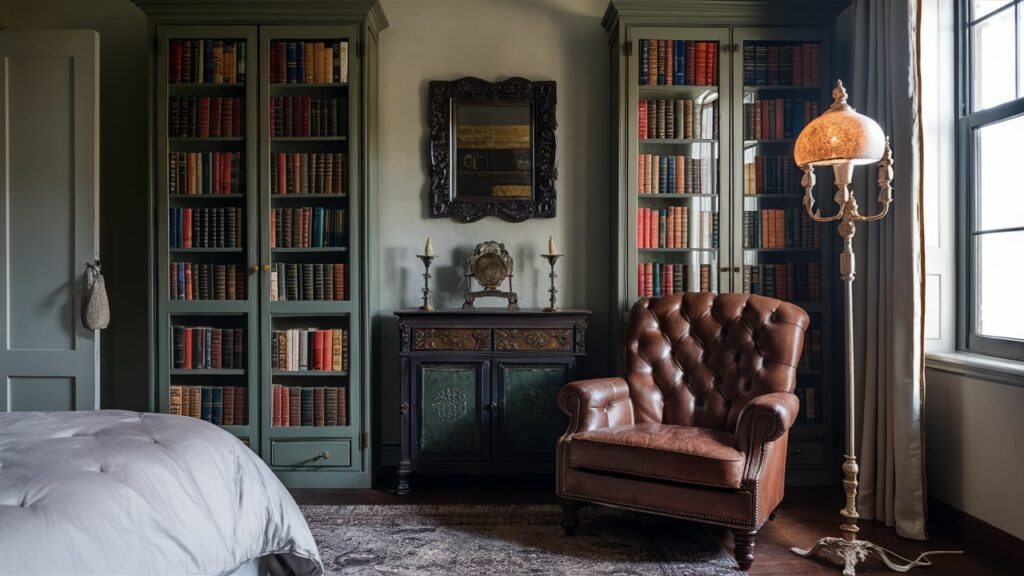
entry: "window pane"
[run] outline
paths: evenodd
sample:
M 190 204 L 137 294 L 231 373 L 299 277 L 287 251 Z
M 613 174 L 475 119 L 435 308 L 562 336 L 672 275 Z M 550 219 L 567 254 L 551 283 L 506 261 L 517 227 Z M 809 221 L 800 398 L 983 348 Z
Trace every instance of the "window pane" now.
M 1020 270 L 1019 266 L 1021 246 L 1024 246 L 1024 231 L 980 235 L 975 237 L 977 308 L 976 331 L 980 334 L 986 336 L 1024 340 L 1024 323 L 1020 314 L 1015 312 L 1019 310 Z
M 971 21 L 976 20 L 1008 4 L 1012 0 L 973 0 L 972 4 Z
M 976 230 L 988 230 L 1024 226 L 1024 196 L 1021 192 L 1019 183 L 1021 158 L 1020 151 L 1020 140 L 1024 132 L 1024 116 L 1020 116 L 977 129 L 976 205 L 977 209 Z
M 971 27 L 973 105 L 974 111 L 988 108 L 1016 98 L 1015 56 L 1016 52 L 1014 10 L 1005 10 L 997 15 Z

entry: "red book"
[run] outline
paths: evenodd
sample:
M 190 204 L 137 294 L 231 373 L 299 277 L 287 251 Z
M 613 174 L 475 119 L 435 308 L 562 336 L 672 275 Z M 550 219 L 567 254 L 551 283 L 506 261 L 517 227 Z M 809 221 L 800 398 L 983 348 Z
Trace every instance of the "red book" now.
M 695 84 L 695 81 L 697 77 L 695 68 L 696 56 L 696 50 L 698 42 L 687 41 L 685 45 L 685 83 L 689 85 Z
M 268 57 L 269 61 L 269 68 L 270 82 L 273 83 L 279 82 L 277 74 L 277 59 L 278 55 L 277 48 L 277 42 L 271 44 Z
M 707 45 L 707 60 L 708 64 L 706 70 L 705 85 L 716 85 L 718 73 L 717 69 L 718 59 L 718 42 L 709 42 Z
M 282 386 L 280 390 L 281 410 L 281 426 L 284 427 L 290 426 L 290 399 L 287 387 Z
M 184 270 L 185 283 L 184 290 L 184 299 L 189 300 L 193 300 L 192 281 L 192 270 L 191 263 L 185 263 Z
M 198 98 L 199 110 L 199 137 L 205 138 L 210 136 L 210 97 L 202 96 Z
M 182 45 L 181 40 L 169 40 L 170 50 L 169 79 L 170 83 L 177 83 L 181 82 Z
M 761 126 L 760 139 L 769 139 L 772 137 L 769 129 L 769 121 L 770 117 L 769 112 L 769 100 L 760 100 L 755 103 L 760 106 L 761 110 L 760 116 Z
M 311 101 L 311 97 L 301 97 L 300 101 L 302 108 L 301 113 L 302 131 L 300 135 L 306 137 L 311 136 L 311 117 L 310 113 Z
M 281 393 L 282 389 L 280 385 L 273 385 L 272 390 L 272 402 L 273 406 L 272 413 L 272 427 L 280 427 L 282 420 L 282 408 Z
M 802 46 L 798 45 L 794 45 L 792 48 L 792 85 L 806 85 L 803 70 L 803 63 Z
M 240 386 L 236 386 L 234 389 L 234 420 L 236 425 L 246 425 L 248 422 L 247 413 L 248 415 L 247 392 L 247 388 Z
M 232 105 L 233 117 L 232 123 L 233 131 L 229 133 L 233 136 L 243 136 L 243 123 L 242 121 L 244 109 L 244 100 L 241 98 L 235 98 Z
M 329 371 L 333 370 L 332 353 L 333 355 L 333 345 L 332 330 L 324 330 L 322 332 L 323 336 L 322 353 L 321 365 L 324 370 Z
M 190 208 L 183 209 L 182 222 L 182 247 L 187 248 L 192 248 L 192 209 Z
M 659 242 L 659 211 L 652 209 L 648 211 L 649 217 L 649 242 L 648 246 L 651 248 L 656 248 L 660 247 Z
M 221 105 L 221 135 L 226 137 L 237 136 L 238 134 L 233 134 L 234 126 L 234 103 L 235 99 L 231 98 L 224 98 Z
M 337 422 L 338 426 L 347 426 L 347 399 L 346 388 L 338 388 L 338 395 Z
M 311 359 L 311 366 L 313 370 L 323 370 L 323 366 L 322 362 L 323 356 L 323 331 L 318 330 L 314 332 L 313 339 L 313 356 Z
M 226 426 L 235 424 L 234 413 L 234 399 L 235 387 L 231 386 L 226 386 L 222 388 L 222 425 Z
M 221 130 L 223 123 L 222 117 L 223 103 L 223 99 L 220 97 L 212 97 L 210 103 L 210 137 L 219 137 L 222 135 Z
M 314 397 L 314 401 L 313 414 L 314 426 L 324 426 L 325 422 L 325 391 L 323 387 L 317 387 L 313 389 Z
M 701 85 L 705 84 L 707 69 L 707 42 L 697 42 L 695 57 L 695 72 L 694 76 L 695 84 Z
M 192 328 L 184 328 L 184 362 L 183 367 L 186 369 L 192 369 Z
M 675 42 L 670 40 L 664 40 L 663 42 L 665 46 L 664 50 L 665 58 L 665 84 L 670 85 L 674 84 L 674 72 L 675 52 L 674 48 Z
M 775 138 L 781 139 L 785 137 L 784 121 L 785 103 L 784 98 L 777 98 L 775 101 Z
M 638 127 L 639 139 L 646 139 L 648 131 L 647 118 L 647 106 L 648 102 L 645 100 L 638 101 Z

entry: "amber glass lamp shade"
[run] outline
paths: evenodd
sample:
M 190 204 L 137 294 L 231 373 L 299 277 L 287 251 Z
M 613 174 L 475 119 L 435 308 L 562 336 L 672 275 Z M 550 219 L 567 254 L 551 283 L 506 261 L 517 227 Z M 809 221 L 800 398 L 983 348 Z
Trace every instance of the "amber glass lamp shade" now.
M 831 93 L 835 100 L 828 110 L 805 126 L 797 138 L 794 151 L 794 160 L 798 166 L 812 165 L 818 166 L 844 164 L 857 165 L 877 162 L 882 157 L 885 146 L 885 137 L 879 125 L 871 119 L 859 113 L 846 103 L 847 94 L 840 79 Z

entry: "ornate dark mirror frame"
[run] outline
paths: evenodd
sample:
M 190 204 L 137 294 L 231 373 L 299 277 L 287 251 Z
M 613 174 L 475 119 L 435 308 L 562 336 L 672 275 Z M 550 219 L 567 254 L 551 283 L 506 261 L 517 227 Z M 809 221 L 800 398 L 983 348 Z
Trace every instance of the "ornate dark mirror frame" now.
M 555 181 L 558 173 L 555 166 L 556 84 L 553 80 L 533 82 L 517 77 L 498 82 L 489 82 L 471 76 L 452 81 L 431 81 L 429 85 L 429 109 L 431 137 L 430 154 L 431 167 L 430 216 L 435 218 L 450 217 L 461 222 L 472 222 L 487 216 L 496 216 L 516 223 L 534 217 L 553 218 L 556 214 L 556 200 Z M 452 188 L 453 180 L 453 103 L 454 102 L 532 102 L 533 198 L 520 200 L 493 200 L 459 199 Z

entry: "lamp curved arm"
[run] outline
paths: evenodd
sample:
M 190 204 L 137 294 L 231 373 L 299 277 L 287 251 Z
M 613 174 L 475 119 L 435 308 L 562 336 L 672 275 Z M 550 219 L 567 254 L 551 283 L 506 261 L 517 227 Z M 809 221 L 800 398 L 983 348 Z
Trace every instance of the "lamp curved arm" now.
M 804 173 L 801 179 L 801 185 L 805 190 L 805 194 L 802 202 L 809 217 L 815 222 L 824 223 L 836 221 L 842 218 L 842 210 L 830 217 L 822 217 L 819 210 L 815 209 L 814 205 L 816 201 L 813 195 L 813 191 L 816 181 L 813 165 L 805 164 L 800 167 Z
M 878 201 L 881 206 L 880 212 L 874 215 L 859 216 L 856 220 L 871 222 L 883 219 L 888 213 L 892 199 L 892 188 L 891 184 L 893 177 L 893 164 L 892 151 L 887 137 L 883 155 L 878 164 L 878 175 L 877 182 L 879 189 Z

